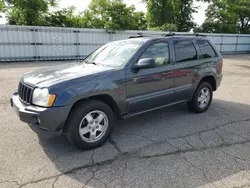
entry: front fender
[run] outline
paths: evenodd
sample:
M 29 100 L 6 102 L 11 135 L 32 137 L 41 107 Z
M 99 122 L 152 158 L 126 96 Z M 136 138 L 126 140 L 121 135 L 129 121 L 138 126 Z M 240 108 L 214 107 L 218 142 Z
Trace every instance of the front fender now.
M 61 106 L 72 105 L 79 100 L 90 97 L 98 95 L 106 94 L 111 96 L 114 100 L 118 98 L 119 98 L 120 90 L 118 86 L 114 83 L 110 82 L 102 83 L 104 82 L 95 82 L 81 83 L 77 83 L 75 82 L 69 85 L 72 85 L 70 86 L 62 84 L 61 89 L 58 88 L 53 92 L 53 90 L 50 92 L 53 93 L 57 93 L 57 97 L 54 106 Z
M 63 106 L 72 105 L 79 100 L 100 95 L 108 95 L 113 98 L 120 110 L 122 112 L 126 111 L 126 82 L 125 71 L 122 69 L 107 74 L 103 74 L 92 76 L 79 78 L 79 79 L 70 80 L 61 84 L 55 85 L 49 89 L 50 93 L 53 93 L 57 95 L 56 100 L 53 106 L 58 106 L 56 107 Z

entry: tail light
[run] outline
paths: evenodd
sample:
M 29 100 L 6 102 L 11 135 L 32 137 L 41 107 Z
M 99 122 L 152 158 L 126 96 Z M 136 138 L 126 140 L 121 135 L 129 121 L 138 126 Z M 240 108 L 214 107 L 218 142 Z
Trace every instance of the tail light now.
M 223 67 L 223 59 L 220 59 L 218 63 L 219 72 L 222 73 Z

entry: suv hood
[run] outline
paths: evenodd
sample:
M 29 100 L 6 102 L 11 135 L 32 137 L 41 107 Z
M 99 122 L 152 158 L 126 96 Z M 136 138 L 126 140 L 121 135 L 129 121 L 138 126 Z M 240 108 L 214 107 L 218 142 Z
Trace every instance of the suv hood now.
M 66 81 L 82 77 L 112 70 L 113 68 L 109 67 L 105 67 L 100 65 L 86 64 L 72 63 L 74 64 L 68 64 L 50 67 L 25 74 L 22 78 L 22 82 L 23 82 L 29 85 L 34 86 L 40 85 L 43 87 L 47 87 Z

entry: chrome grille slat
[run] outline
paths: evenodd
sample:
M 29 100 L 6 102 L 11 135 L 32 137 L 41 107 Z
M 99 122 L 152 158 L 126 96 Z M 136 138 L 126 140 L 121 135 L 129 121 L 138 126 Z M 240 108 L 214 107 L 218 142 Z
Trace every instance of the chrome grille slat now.
M 18 91 L 19 96 L 22 102 L 26 104 L 30 104 L 32 99 L 33 89 L 32 87 L 27 85 L 20 82 L 19 84 Z
M 23 97 L 24 85 L 22 85 L 21 88 L 21 97 L 23 100 Z
M 27 101 L 26 96 L 27 91 L 27 87 L 24 87 L 23 96 L 24 101 Z
M 27 96 L 27 100 L 31 102 L 30 103 L 32 102 L 32 97 L 31 92 L 32 94 L 32 89 L 29 88 Z

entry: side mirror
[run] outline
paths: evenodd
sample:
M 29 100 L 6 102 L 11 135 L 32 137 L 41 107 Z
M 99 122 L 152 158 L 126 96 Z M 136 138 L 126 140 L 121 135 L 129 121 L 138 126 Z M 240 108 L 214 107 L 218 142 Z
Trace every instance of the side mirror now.
M 142 58 L 144 59 L 140 59 L 136 64 L 134 64 L 133 68 L 138 69 L 155 68 L 154 67 L 156 66 L 155 61 L 155 59 L 151 58 Z

